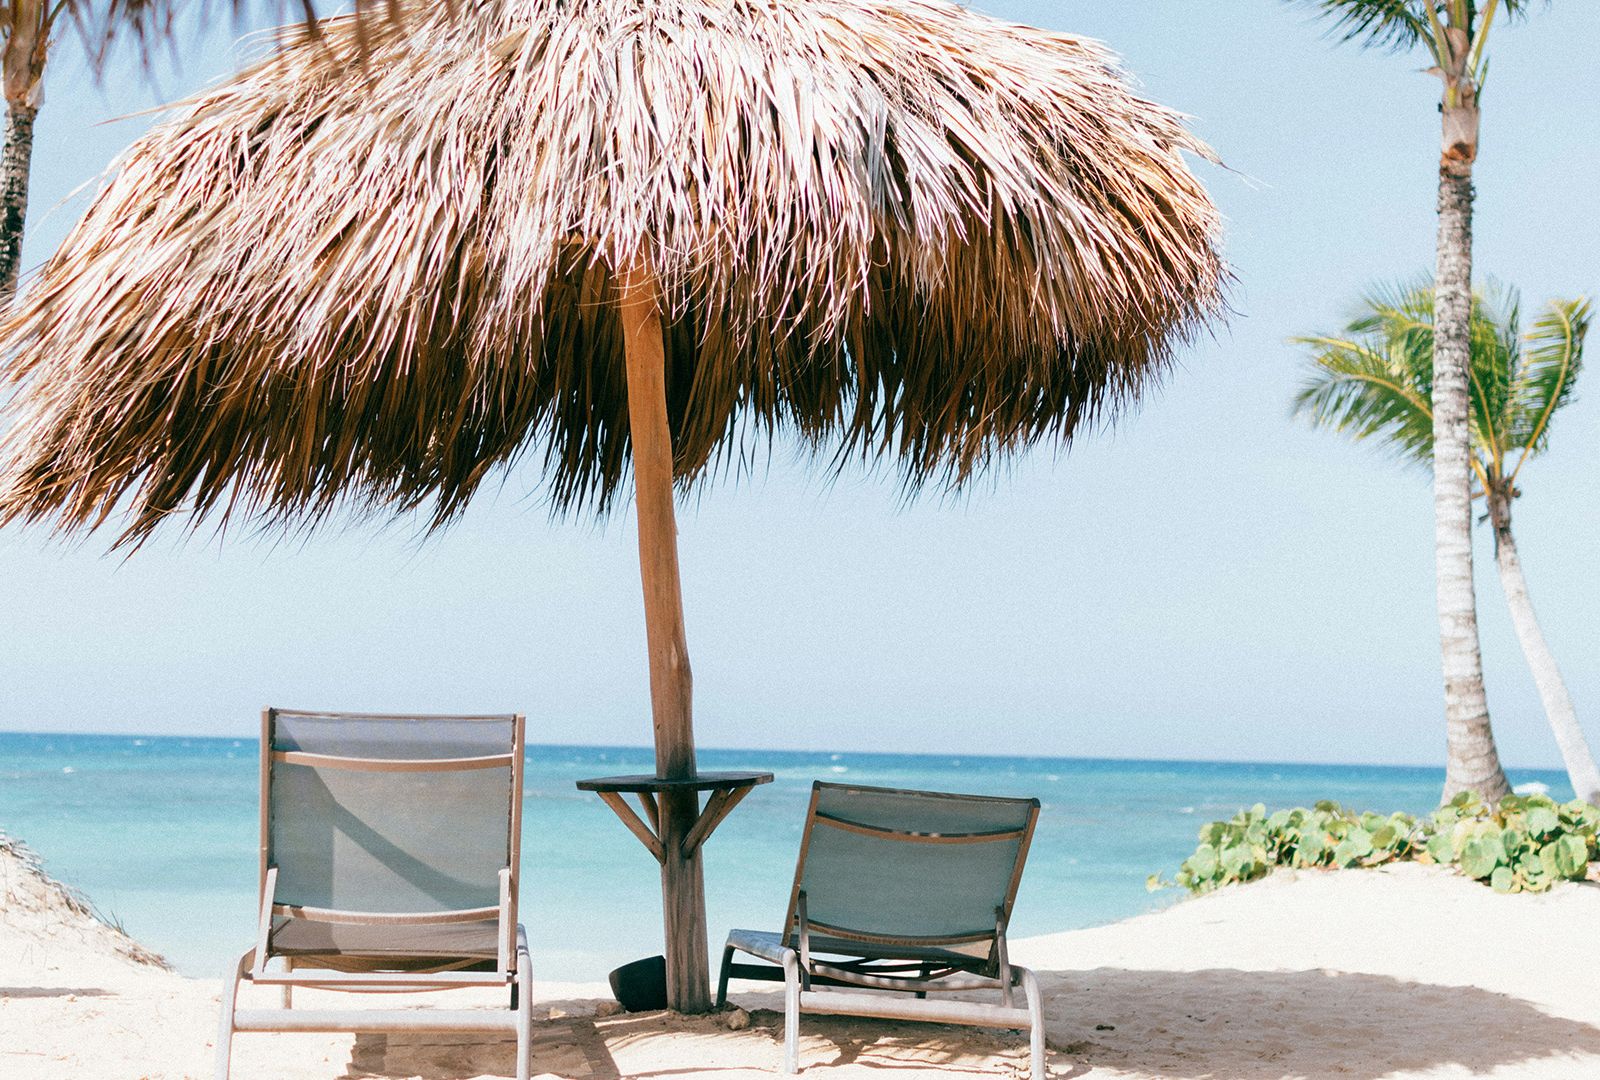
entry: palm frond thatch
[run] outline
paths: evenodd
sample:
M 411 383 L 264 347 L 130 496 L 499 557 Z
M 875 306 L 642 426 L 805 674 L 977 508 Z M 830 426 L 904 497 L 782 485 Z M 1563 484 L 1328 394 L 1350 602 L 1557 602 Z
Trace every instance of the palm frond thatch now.
M 375 35 L 349 18 L 326 20 L 316 36 L 292 27 L 264 62 L 189 102 L 130 148 L 97 200 L 0 329 L 13 394 L 0 478 L 0 522 L 49 518 L 63 528 L 93 526 L 124 505 L 131 513 L 123 540 L 140 540 L 167 515 L 239 512 L 274 522 L 314 521 L 344 501 L 368 511 L 425 508 L 440 523 L 458 511 L 487 476 L 535 447 L 557 510 L 604 509 L 628 475 L 628 420 L 613 270 L 641 259 L 661 283 L 676 475 L 688 485 L 746 438 L 788 428 L 812 445 L 898 460 L 909 483 L 960 482 L 998 456 L 1108 417 L 1165 368 L 1172 349 L 1220 310 L 1217 212 L 1180 154 L 1208 154 L 1173 112 L 1135 96 L 1110 54 L 1092 42 L 988 19 L 941 0 L 497 0 L 410 9 Z

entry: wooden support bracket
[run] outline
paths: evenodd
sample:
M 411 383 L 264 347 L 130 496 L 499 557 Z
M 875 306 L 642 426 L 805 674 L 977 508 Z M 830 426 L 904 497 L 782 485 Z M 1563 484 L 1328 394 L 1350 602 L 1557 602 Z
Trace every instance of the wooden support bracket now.
M 735 788 L 720 788 L 713 793 L 691 829 L 682 842 L 682 849 L 686 855 L 697 850 L 743 798 L 753 789 L 751 785 Z
M 703 774 L 690 781 L 667 781 L 652 777 L 621 777 L 580 781 L 580 789 L 594 791 L 617 815 L 622 822 L 646 847 L 658 863 L 665 863 L 666 849 L 661 838 L 662 820 L 661 797 L 666 791 L 688 789 L 709 792 L 708 798 L 679 844 L 679 852 L 686 857 L 695 853 L 755 786 L 771 781 L 771 774 L 753 773 L 749 774 Z M 627 793 L 635 794 L 644 815 L 643 819 L 624 798 Z
M 658 863 L 663 863 L 665 858 L 663 847 L 657 835 L 639 817 L 619 793 L 608 791 L 599 791 L 599 796 L 615 812 L 622 822 L 646 847 Z
M 660 810 L 656 796 L 650 791 L 638 791 L 636 796 L 652 829 L 659 835 L 660 831 Z

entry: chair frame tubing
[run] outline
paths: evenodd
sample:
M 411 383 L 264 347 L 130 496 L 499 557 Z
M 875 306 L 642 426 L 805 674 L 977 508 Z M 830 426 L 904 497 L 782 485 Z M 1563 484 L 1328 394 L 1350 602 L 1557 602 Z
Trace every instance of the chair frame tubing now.
M 1034 803 L 1023 828 L 959 834 L 912 834 L 852 822 L 818 811 L 819 797 L 825 789 L 836 788 L 946 799 L 982 799 L 986 798 L 816 782 L 813 787 L 781 943 L 776 953 L 763 946 L 757 956 L 764 964 L 735 963 L 735 954 L 742 950 L 731 937 L 723 953 L 716 999 L 718 1008 L 726 1003 L 729 979 L 783 980 L 785 1024 L 783 1070 L 790 1075 L 799 1070 L 799 1020 L 802 1013 L 865 1016 L 1014 1029 L 1028 1032 L 1032 1080 L 1046 1080 L 1044 1009 L 1036 975 L 1029 969 L 1012 964 L 1007 943 L 1007 927 L 1040 808 Z M 941 939 L 885 938 L 811 922 L 803 882 L 813 832 L 819 825 L 914 843 L 960 844 L 1015 840 L 1020 844 L 1002 903 L 994 909 L 994 929 Z M 988 957 L 929 959 L 926 948 L 991 941 Z M 871 948 L 860 958 L 846 951 L 840 961 L 817 960 L 813 932 L 825 935 L 824 953 L 854 939 Z M 1000 1003 L 927 999 L 929 994 L 998 990 Z M 841 993 L 816 987 L 855 987 L 869 992 Z M 1015 1007 L 1014 990 L 1021 987 L 1026 1008 Z M 894 956 L 896 946 L 907 950 L 905 956 Z
M 1009 984 L 987 979 L 990 988 L 1000 991 L 1002 1003 L 922 1000 L 928 990 L 940 989 L 922 980 L 907 979 L 902 987 L 890 988 L 837 977 L 843 970 L 819 963 L 810 971 L 795 948 L 783 947 L 778 966 L 735 964 L 736 947 L 729 945 L 724 949 L 716 1000 L 717 1008 L 725 1006 L 730 978 L 783 980 L 785 1026 L 782 1072 L 792 1075 L 799 1072 L 799 1026 L 801 1014 L 862 1016 L 971 1026 L 1012 1028 L 1029 1034 L 1031 1080 L 1048 1080 L 1043 1002 L 1036 975 L 1030 968 L 1007 964 Z M 844 993 L 816 990 L 816 986 L 870 986 L 874 993 Z M 1023 992 L 1026 1008 L 1015 1008 L 1011 992 L 1018 986 Z M 968 984 L 956 988 L 966 992 L 978 987 Z
M 260 874 L 260 914 L 255 945 L 243 953 L 224 977 L 215 1062 L 215 1080 L 229 1080 L 234 1035 L 239 1032 L 313 1032 L 394 1033 L 450 1031 L 504 1032 L 516 1036 L 516 1080 L 528 1080 L 531 1074 L 532 1010 L 533 991 L 531 958 L 525 930 L 516 920 L 526 718 L 514 715 L 512 753 L 492 760 L 511 765 L 513 794 L 509 811 L 509 865 L 501 869 L 499 905 L 487 910 L 497 921 L 495 971 L 396 971 L 340 972 L 323 969 L 297 970 L 295 956 L 283 956 L 284 970 L 268 970 L 272 917 L 292 911 L 274 903 L 277 868 L 271 864 L 269 801 L 272 762 L 286 758 L 272 749 L 274 722 L 280 710 L 262 711 Z M 514 1005 L 504 1010 L 471 1009 L 393 1010 L 312 1010 L 292 1008 L 294 987 L 371 993 L 428 991 L 475 987 L 501 987 L 515 994 Z M 420 913 L 416 915 L 374 914 L 294 909 L 292 913 L 318 921 L 383 924 L 420 924 L 481 919 L 485 912 Z M 238 999 L 241 985 L 278 986 L 282 1005 L 276 1009 L 240 1009 Z M 485 767 L 480 764 L 461 765 L 462 758 L 410 763 L 393 770 L 371 760 L 345 759 L 360 762 L 352 767 L 390 771 L 419 771 L 421 767 Z M 371 714 L 294 713 L 319 717 L 405 720 L 498 719 L 502 717 L 379 716 Z

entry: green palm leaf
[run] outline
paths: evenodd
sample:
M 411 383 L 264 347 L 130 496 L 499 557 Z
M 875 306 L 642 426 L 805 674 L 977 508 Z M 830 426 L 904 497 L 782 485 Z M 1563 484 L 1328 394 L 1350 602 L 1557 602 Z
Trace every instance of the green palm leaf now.
M 1397 359 L 1404 359 L 1407 364 L 1406 376 L 1426 400 L 1431 400 L 1434 296 L 1431 277 L 1425 275 L 1408 281 L 1375 284 L 1367 289 L 1346 328 L 1346 332 L 1398 345 Z
M 1330 23 L 1329 34 L 1342 42 L 1358 41 L 1365 46 L 1402 53 L 1423 44 L 1441 66 L 1447 59 L 1442 55 L 1444 26 L 1461 27 L 1475 40 L 1497 14 L 1511 20 L 1522 18 L 1537 4 L 1548 4 L 1548 0 L 1354 0 L 1287 0 L 1297 6 L 1310 8 Z M 1482 55 L 1482 41 L 1478 41 L 1474 65 Z
M 1376 440 L 1405 461 L 1428 464 L 1433 446 L 1431 401 L 1434 336 L 1434 296 L 1431 283 L 1424 279 L 1372 287 L 1341 333 L 1292 339 L 1306 349 L 1311 363 L 1307 377 L 1294 400 L 1293 413 L 1357 440 Z M 1553 302 L 1542 312 L 1525 338 L 1521 332 L 1520 298 L 1515 290 L 1491 283 L 1475 293 L 1471 326 L 1470 421 L 1479 478 L 1516 475 L 1507 458 L 1522 450 L 1515 467 L 1547 444 L 1550 416 L 1571 398 L 1592 313 L 1587 299 Z
M 1427 7 L 1434 0 L 1291 0 L 1315 9 L 1317 14 L 1331 22 L 1330 34 L 1342 41 L 1360 41 L 1371 46 L 1403 51 L 1431 38 Z
M 1522 344 L 1522 361 L 1511 384 L 1507 409 L 1507 440 L 1509 448 L 1524 451 L 1524 458 L 1543 452 L 1548 444 L 1551 416 L 1572 400 L 1574 387 L 1582 365 L 1584 343 L 1592 318 L 1592 305 L 1587 298 L 1551 301 L 1533 322 Z
M 1385 340 L 1379 335 L 1359 335 L 1347 337 L 1305 337 L 1294 340 L 1310 350 L 1314 367 L 1294 400 L 1294 414 L 1309 417 L 1314 424 L 1339 431 L 1357 440 L 1379 439 L 1401 458 L 1427 465 L 1432 455 L 1432 413 L 1428 387 L 1417 383 L 1418 361 L 1416 339 Z M 1431 334 L 1424 358 L 1431 359 Z
M 1520 363 L 1520 295 L 1513 289 L 1491 281 L 1485 288 L 1475 291 L 1470 331 L 1469 404 L 1474 448 L 1488 463 L 1491 472 L 1497 474 L 1503 471 L 1506 452 L 1507 412 L 1513 375 Z

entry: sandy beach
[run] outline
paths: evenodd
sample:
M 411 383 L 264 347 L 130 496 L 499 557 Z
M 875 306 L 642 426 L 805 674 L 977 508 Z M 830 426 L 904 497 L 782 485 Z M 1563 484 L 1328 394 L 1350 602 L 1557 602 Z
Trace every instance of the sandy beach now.
M 1360 1078 L 1511 1077 L 1559 1080 L 1600 1075 L 1600 886 L 1583 882 L 1539 896 L 1505 896 L 1439 869 L 1409 864 L 1369 871 L 1285 874 L 1112 925 L 1017 942 L 1017 959 L 1036 968 L 1047 990 L 1052 1074 L 1062 1078 Z M 2 852 L 0 873 L 0 1075 L 12 1080 L 170 1080 L 210 1076 L 219 982 L 184 978 L 163 969 L 128 939 L 101 924 L 11 852 Z M 608 996 L 601 984 L 540 984 L 535 1073 L 574 1080 L 663 1076 L 725 1080 L 778 1075 L 781 1020 L 771 993 L 736 994 L 743 1015 L 688 1019 L 661 1014 L 605 1015 Z M 334 1080 L 375 1077 L 427 1080 L 511 1075 L 511 1046 L 444 1037 L 244 1035 L 235 1046 L 235 1075 L 243 1080 Z M 846 1019 L 807 1018 L 802 1045 L 803 1072 L 816 1077 L 1020 1076 L 1026 1072 L 1025 1046 L 1015 1034 Z

